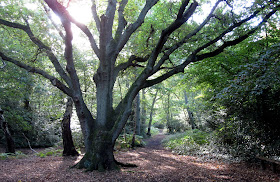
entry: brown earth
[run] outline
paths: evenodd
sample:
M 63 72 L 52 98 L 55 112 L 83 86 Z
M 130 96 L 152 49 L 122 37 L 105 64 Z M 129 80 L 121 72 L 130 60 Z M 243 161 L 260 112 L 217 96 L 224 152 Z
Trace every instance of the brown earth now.
M 264 182 L 280 182 L 280 174 L 275 174 L 270 170 L 261 170 L 259 166 L 255 165 L 247 165 L 244 163 L 224 163 L 216 161 L 204 161 L 197 157 L 178 155 L 164 149 L 159 142 L 165 137 L 162 133 L 154 137 L 147 140 L 147 146 L 144 148 L 139 148 L 132 150 L 115 152 L 116 159 L 125 163 L 132 163 L 139 166 L 135 168 L 123 168 L 119 171 L 99 172 L 95 171 L 91 172 L 84 172 L 83 170 L 68 168 L 80 160 L 81 156 L 77 158 L 75 157 L 53 157 L 53 156 L 42 158 L 32 155 L 22 159 L 14 159 L 0 160 L 0 182 L 35 182 L 39 181 L 50 182 L 60 181 L 71 182 L 90 182 L 114 182 L 118 181 L 123 182 L 175 182 L 180 181 L 184 182 L 195 181 L 223 181 Z

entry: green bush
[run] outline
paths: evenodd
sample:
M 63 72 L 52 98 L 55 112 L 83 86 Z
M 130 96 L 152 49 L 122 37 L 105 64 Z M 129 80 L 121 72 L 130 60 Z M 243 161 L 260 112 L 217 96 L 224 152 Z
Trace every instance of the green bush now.
M 182 132 L 186 130 L 186 127 L 184 123 L 177 119 L 173 119 L 169 121 L 167 121 L 166 126 L 169 134 L 170 133 L 172 134 L 178 132 Z
M 180 133 L 172 135 L 166 138 L 163 142 L 164 146 L 179 154 L 189 154 L 194 153 L 200 149 L 201 147 L 210 143 L 208 140 L 209 135 L 208 133 L 195 129 L 197 130 L 189 130 L 183 133 Z
M 160 129 L 164 129 L 165 125 L 164 124 L 159 122 L 155 122 L 153 125 L 154 127 Z
M 56 149 L 51 147 L 49 148 L 48 148 L 43 151 L 36 154 L 38 156 L 42 158 L 46 157 L 47 156 L 62 156 L 62 154 L 63 150 L 61 149 Z
M 123 136 L 125 135 L 120 135 L 116 141 L 115 145 L 115 149 L 118 150 L 126 148 L 130 148 L 132 147 L 131 144 L 133 136 L 133 134 L 126 134 L 126 137 Z M 144 140 L 143 142 L 143 137 L 138 135 L 135 135 L 135 147 L 143 147 L 145 144 Z
M 8 153 L 0 153 L 0 160 L 3 160 L 8 159 L 9 155 Z
M 27 156 L 25 154 L 20 151 L 16 151 L 15 155 L 14 153 L 0 153 L 0 160 L 11 159 L 16 158 L 17 159 L 24 158 Z
M 73 143 L 74 141 L 74 146 L 77 148 L 82 148 L 86 147 L 84 145 L 84 141 L 82 133 L 82 131 L 73 131 L 72 133 Z
M 150 131 L 152 136 L 155 135 L 157 135 L 159 132 L 159 128 L 153 127 L 152 125 L 151 130 L 152 131 Z

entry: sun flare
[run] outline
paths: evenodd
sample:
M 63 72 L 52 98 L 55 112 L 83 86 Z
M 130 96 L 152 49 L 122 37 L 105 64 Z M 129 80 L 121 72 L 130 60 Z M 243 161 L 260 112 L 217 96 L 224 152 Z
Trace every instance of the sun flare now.
M 92 18 L 91 13 L 91 3 L 88 1 L 81 0 L 79 1 L 74 1 L 72 0 L 70 4 L 69 2 L 66 7 L 71 16 L 78 21 L 82 23 L 86 24 L 90 22 Z

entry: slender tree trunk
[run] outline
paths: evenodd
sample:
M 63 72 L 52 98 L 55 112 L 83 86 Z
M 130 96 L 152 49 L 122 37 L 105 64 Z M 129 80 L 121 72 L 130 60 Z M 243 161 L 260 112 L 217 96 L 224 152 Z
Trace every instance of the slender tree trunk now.
M 134 116 L 133 121 L 134 119 L 134 129 L 133 134 L 131 147 L 134 148 L 135 146 L 135 141 L 136 135 L 140 135 L 140 97 L 139 92 L 136 97 L 134 103 L 135 101 L 135 106 L 134 111 L 135 109 L 134 114 L 135 112 Z
M 146 105 L 145 92 L 143 88 L 142 90 L 142 98 L 141 107 L 142 105 L 141 110 L 141 125 L 142 125 L 141 130 L 142 134 L 145 130 L 146 128 L 146 111 L 147 113 Z
M 9 131 L 8 127 L 8 123 L 6 122 L 3 114 L 5 113 L 3 111 L 0 107 L 0 126 L 1 126 L 3 131 L 5 135 L 6 141 L 6 153 L 15 153 L 15 146 L 14 141 Z
M 65 156 L 76 156 L 80 154 L 76 151 L 76 150 L 73 142 L 71 129 L 70 126 L 71 119 L 73 107 L 73 102 L 71 98 L 68 98 L 67 100 L 65 114 L 64 112 L 64 117 L 63 117 L 61 125 L 62 129 L 63 147 L 64 147 L 63 154 Z
M 136 110 L 135 114 L 136 126 L 136 134 L 139 135 L 141 134 L 141 127 L 140 112 L 140 97 L 139 92 L 136 97 Z
M 148 130 L 147 135 L 150 136 L 151 136 L 151 127 L 153 115 L 154 107 L 155 104 L 158 91 L 159 90 L 157 90 L 153 99 L 152 105 L 151 108 L 149 122 L 148 126 Z
M 137 122 L 134 117 L 133 121 L 134 119 L 133 125 L 134 123 L 133 130 L 133 134 L 131 144 L 131 148 L 134 148 L 135 146 L 135 140 L 136 132 L 137 124 L 136 124 Z
M 188 104 L 188 98 L 186 92 L 187 91 L 184 91 L 184 95 L 186 108 L 188 113 L 189 123 L 190 124 L 192 129 L 197 129 L 197 125 L 195 124 L 193 114 L 187 104 Z
M 169 133 L 173 133 L 174 131 L 174 127 L 172 126 L 170 112 L 170 94 L 168 91 L 167 103 L 167 107 L 166 111 L 167 109 L 166 115 L 167 125 L 168 131 Z

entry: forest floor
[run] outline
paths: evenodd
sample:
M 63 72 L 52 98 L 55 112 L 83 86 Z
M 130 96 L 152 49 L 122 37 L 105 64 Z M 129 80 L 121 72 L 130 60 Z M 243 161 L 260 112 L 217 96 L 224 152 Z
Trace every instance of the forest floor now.
M 0 182 L 35 182 L 39 181 L 50 182 L 60 181 L 71 182 L 86 182 L 90 181 L 95 182 L 114 182 L 118 181 L 125 182 L 175 182 L 180 181 L 185 182 L 196 181 L 223 181 L 266 182 L 280 182 L 280 174 L 275 174 L 269 169 L 263 170 L 257 165 L 250 165 L 243 163 L 224 163 L 220 161 L 206 161 L 198 157 L 178 155 L 171 152 L 165 149 L 161 146 L 161 141 L 165 136 L 163 133 L 146 140 L 147 144 L 145 148 L 138 148 L 125 151 L 119 151 L 115 153 L 116 159 L 122 162 L 135 164 L 139 167 L 133 168 L 123 168 L 119 171 L 97 172 L 98 171 L 88 172 L 78 169 L 68 168 L 79 161 L 82 156 L 76 157 L 62 157 L 48 156 L 42 158 L 34 155 L 30 155 L 21 159 L 12 159 L 0 160 Z

